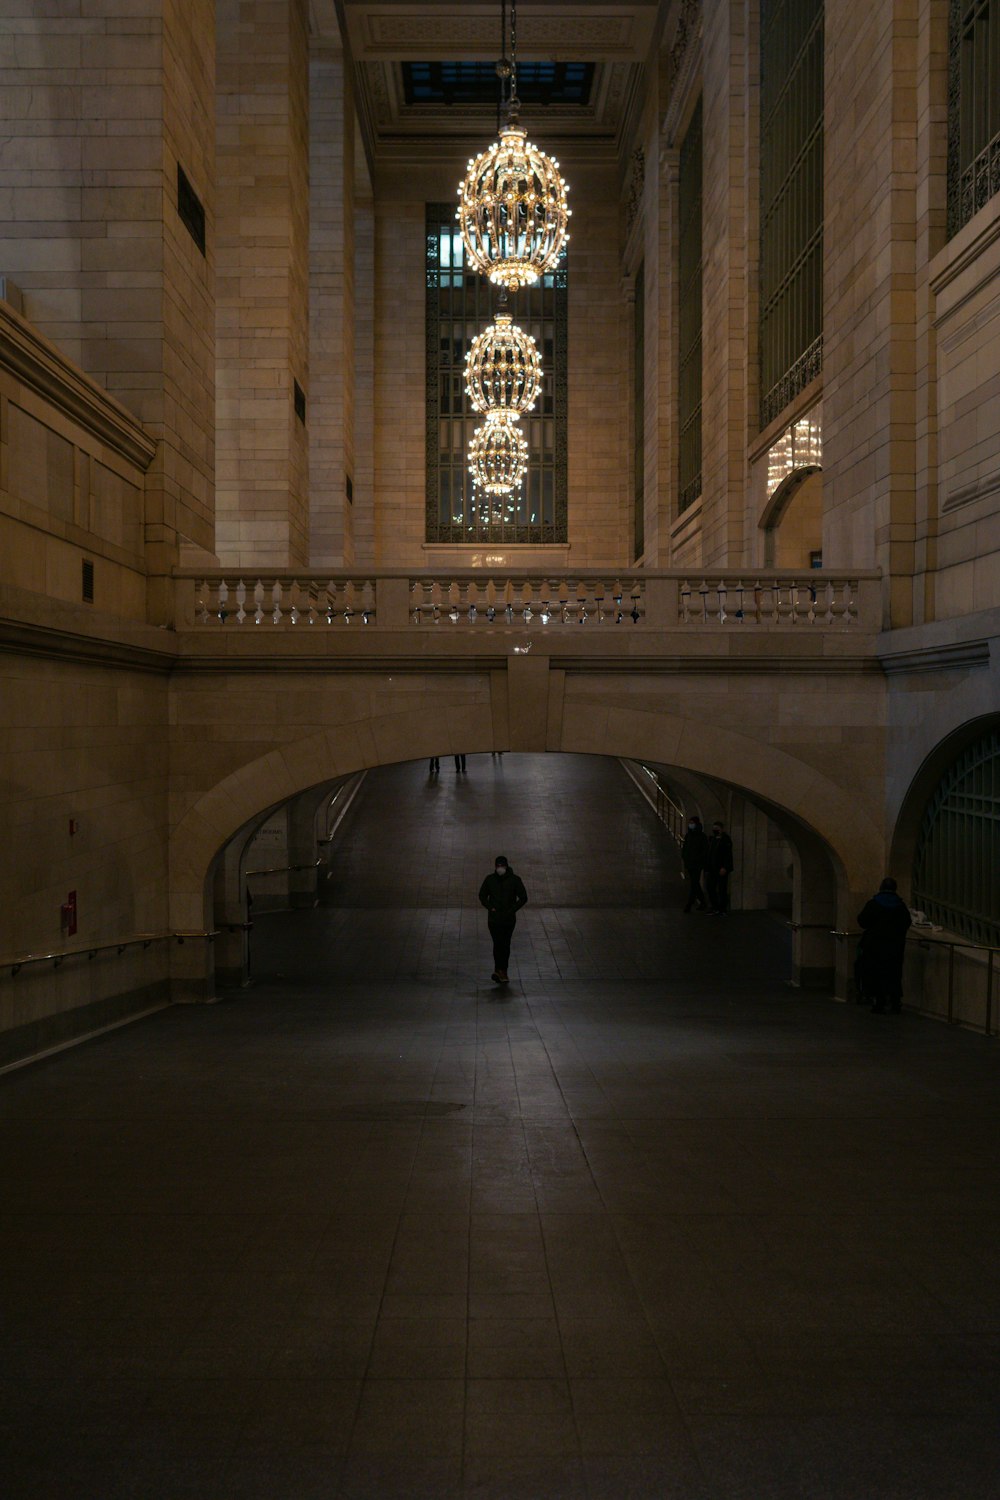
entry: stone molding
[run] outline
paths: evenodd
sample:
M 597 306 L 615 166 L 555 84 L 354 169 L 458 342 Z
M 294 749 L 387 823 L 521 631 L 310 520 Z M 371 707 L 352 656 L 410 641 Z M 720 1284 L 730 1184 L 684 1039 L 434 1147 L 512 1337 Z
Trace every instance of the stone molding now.
M 7 304 L 0 302 L 0 364 L 26 386 L 138 468 L 145 472 L 152 462 L 157 446 L 134 417 L 63 355 Z

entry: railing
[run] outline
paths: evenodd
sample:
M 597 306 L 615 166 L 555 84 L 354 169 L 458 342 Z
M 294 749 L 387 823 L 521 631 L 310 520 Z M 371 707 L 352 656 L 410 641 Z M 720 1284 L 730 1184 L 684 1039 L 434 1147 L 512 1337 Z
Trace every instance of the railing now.
M 997 956 L 1000 952 L 1000 948 L 971 941 L 928 936 L 918 929 L 910 928 L 907 937 L 908 944 L 917 946 L 923 950 L 939 947 L 948 950 L 947 1006 L 946 1017 L 949 1024 L 956 1025 L 955 1010 L 955 950 L 964 950 L 986 955 L 985 970 L 986 985 L 983 1032 L 988 1036 L 992 1035 L 992 1021 L 994 978 Z M 830 934 L 839 941 L 858 940 L 863 935 L 859 932 L 835 930 Z
M 658 773 L 641 762 L 641 770 L 652 784 L 653 804 L 657 817 L 664 825 L 671 836 L 678 845 L 683 844 L 685 816 L 683 810 L 673 799 L 660 780 Z
M 89 943 L 68 948 L 37 953 L 28 952 L 0 959 L 0 972 L 9 968 L 11 977 L 15 977 L 23 968 L 31 965 L 51 962 L 56 969 L 67 959 L 83 956 L 92 961 L 100 953 L 113 952 L 119 957 L 131 948 L 141 947 L 144 951 L 155 943 L 174 940 L 181 946 L 188 940 L 204 940 L 212 943 L 219 934 L 218 930 L 201 930 L 197 931 L 173 931 L 149 934 L 140 934 L 110 942 L 97 944 Z
M 873 571 L 735 571 L 719 572 L 645 571 L 631 574 L 603 567 L 576 574 L 475 570 L 333 574 L 311 570 L 263 573 L 228 570 L 175 572 L 177 626 L 181 628 L 262 627 L 317 630 L 367 627 L 398 630 L 458 627 L 482 631 L 514 626 L 539 631 L 586 625 L 592 628 L 752 628 L 818 630 L 861 628 L 873 630 L 880 628 L 880 575 Z

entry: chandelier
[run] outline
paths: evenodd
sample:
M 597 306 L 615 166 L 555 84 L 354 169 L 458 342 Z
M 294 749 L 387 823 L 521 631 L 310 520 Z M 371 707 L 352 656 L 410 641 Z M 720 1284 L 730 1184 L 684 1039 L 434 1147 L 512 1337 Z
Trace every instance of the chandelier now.
M 519 488 L 523 482 L 528 453 L 528 445 L 520 429 L 517 417 L 506 412 L 493 410 L 489 412 L 485 422 L 475 430 L 469 445 L 469 467 L 474 487 L 481 488 L 489 495 L 506 495 Z
M 466 355 L 466 392 L 475 411 L 480 413 L 503 412 L 515 418 L 533 409 L 541 387 L 541 365 L 534 338 L 517 327 L 508 313 L 501 312 L 486 330 L 475 337 Z
M 502 92 L 506 81 L 509 94 L 502 104 L 507 119 L 494 145 L 469 162 L 465 179 L 459 186 L 459 206 L 456 212 L 469 264 L 494 283 L 511 291 L 533 283 L 543 274 L 554 270 L 568 236 L 567 186 L 559 171 L 559 163 L 527 141 L 526 132 L 519 122 L 516 86 L 516 0 L 511 0 L 510 59 L 503 58 L 496 64 Z M 503 8 L 500 29 L 506 30 Z

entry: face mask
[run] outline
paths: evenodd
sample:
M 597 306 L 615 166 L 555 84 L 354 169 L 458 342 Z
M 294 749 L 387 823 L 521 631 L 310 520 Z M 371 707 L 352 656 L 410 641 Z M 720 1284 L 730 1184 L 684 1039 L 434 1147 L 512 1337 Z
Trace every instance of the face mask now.
M 495 871 L 498 876 L 504 876 L 507 872 L 507 867 L 505 866 L 497 865 Z
M 688 827 L 689 830 L 694 831 L 697 825 L 693 822 L 689 822 Z

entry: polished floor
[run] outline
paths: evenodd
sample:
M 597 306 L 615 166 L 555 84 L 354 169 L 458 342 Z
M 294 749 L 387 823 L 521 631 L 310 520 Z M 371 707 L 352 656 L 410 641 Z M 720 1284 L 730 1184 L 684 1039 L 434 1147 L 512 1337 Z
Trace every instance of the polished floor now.
M 255 923 L 252 986 L 209 1008 L 176 1008 L 0 1080 L 0 1492 L 6 1500 L 450 1500 L 960 1500 L 1000 1495 L 1000 1102 L 997 1043 L 911 1016 L 881 1018 L 788 989 L 785 933 L 768 916 L 683 917 L 675 853 L 618 765 L 605 759 L 472 756 L 466 775 L 411 764 L 371 774 L 341 829 L 321 907 Z M 489 942 L 475 893 L 496 852 L 507 853 L 532 898 L 516 931 L 509 991 L 491 986 Z

